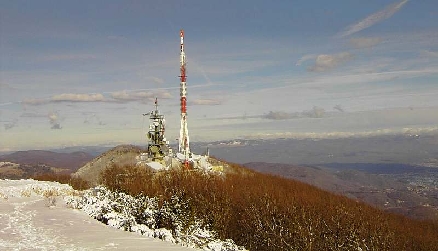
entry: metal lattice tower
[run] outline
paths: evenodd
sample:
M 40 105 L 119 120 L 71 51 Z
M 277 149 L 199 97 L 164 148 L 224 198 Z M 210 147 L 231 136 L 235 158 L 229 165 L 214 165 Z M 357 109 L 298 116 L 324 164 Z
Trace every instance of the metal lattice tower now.
M 151 123 L 149 127 L 149 130 L 147 134 L 149 140 L 148 147 L 148 157 L 153 161 L 162 160 L 164 156 L 168 154 L 169 149 L 168 145 L 169 143 L 165 137 L 165 120 L 164 115 L 160 114 L 158 110 L 158 101 L 159 100 L 155 99 L 155 110 L 143 115 L 150 115 L 150 119 Z

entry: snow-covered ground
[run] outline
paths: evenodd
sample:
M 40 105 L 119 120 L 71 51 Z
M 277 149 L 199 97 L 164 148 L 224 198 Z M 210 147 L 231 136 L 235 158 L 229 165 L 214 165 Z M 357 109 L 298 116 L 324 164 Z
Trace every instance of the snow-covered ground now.
M 97 187 L 81 192 L 75 191 L 68 185 L 56 183 L 31 180 L 0 180 L 0 250 L 109 250 L 113 249 L 128 250 L 188 250 L 196 248 L 208 251 L 236 251 L 245 249 L 236 245 L 231 239 L 223 241 L 216 238 L 217 234 L 213 231 L 206 228 L 200 219 L 194 219 L 184 215 L 186 202 L 176 196 L 159 207 L 157 198 L 139 197 L 135 198 L 129 195 L 110 191 L 104 187 Z M 158 222 L 164 219 L 171 224 L 174 231 L 159 227 Z
M 123 231 L 104 224 L 90 217 L 86 212 L 68 207 L 64 201 L 64 196 L 73 196 L 78 194 L 70 186 L 53 182 L 45 182 L 30 180 L 0 180 L 0 250 L 119 250 L 194 250 L 179 245 L 130 232 Z

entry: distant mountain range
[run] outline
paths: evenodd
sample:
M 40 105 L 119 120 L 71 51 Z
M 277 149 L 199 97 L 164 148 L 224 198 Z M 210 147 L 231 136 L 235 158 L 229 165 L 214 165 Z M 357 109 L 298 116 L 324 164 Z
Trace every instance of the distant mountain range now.
M 38 150 L 30 150 L 28 151 L 20 151 L 0 156 L 0 178 L 29 178 L 35 175 L 54 172 L 72 173 L 88 162 L 93 159 L 93 156 L 85 152 L 59 153 L 50 151 Z
M 382 163 L 386 164 L 391 163 L 398 164 L 421 165 L 433 167 L 438 167 L 438 135 L 422 135 L 418 137 L 414 137 L 409 135 L 386 135 L 366 138 L 314 139 L 283 139 L 261 140 L 237 140 L 192 144 L 191 148 L 202 153 L 208 147 L 211 154 L 219 158 L 236 163 L 259 162 L 264 162 L 294 164 L 299 165 L 306 164 L 311 165 L 315 164 L 334 163 Z
M 366 138 L 353 138 L 316 140 L 306 139 L 302 140 L 292 139 L 262 140 L 236 140 L 212 142 L 192 142 L 191 147 L 195 153 L 202 153 L 209 149 L 212 155 L 221 160 L 237 163 L 246 163 L 245 167 L 261 172 L 274 174 L 308 183 L 329 191 L 369 203 L 385 210 L 397 212 L 416 218 L 438 218 L 438 136 L 424 136 L 397 135 Z M 78 147 L 66 149 L 22 151 L 0 156 L 0 178 L 27 178 L 39 173 L 54 172 L 75 173 L 94 184 L 100 171 L 111 163 L 124 164 L 135 163 L 135 157 L 142 149 L 135 146 L 119 146 L 114 148 L 95 146 L 97 147 Z
M 88 153 L 84 152 L 60 153 L 50 151 L 40 150 L 31 150 L 29 151 L 19 151 L 6 155 L 0 156 L 0 161 L 6 161 L 13 162 L 19 164 L 31 165 L 38 164 L 44 164 L 53 167 L 63 168 L 75 171 L 93 158 L 93 156 Z

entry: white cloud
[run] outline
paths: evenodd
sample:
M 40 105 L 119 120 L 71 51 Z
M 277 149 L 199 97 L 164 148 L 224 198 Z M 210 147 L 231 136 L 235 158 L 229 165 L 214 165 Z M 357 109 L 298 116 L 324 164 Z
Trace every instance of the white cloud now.
M 33 99 L 26 99 L 20 102 L 25 105 L 42 105 L 50 103 L 71 102 L 110 102 L 123 102 L 140 101 L 145 102 L 155 99 L 153 98 L 165 99 L 169 99 L 173 97 L 168 91 L 164 90 L 158 90 L 154 92 L 144 91 L 127 91 L 126 90 L 122 91 L 109 93 L 111 98 L 107 98 L 101 93 L 84 94 L 62 93 L 64 94 L 55 95 L 49 98 Z
M 105 101 L 105 99 L 103 95 L 98 93 L 94 94 L 79 94 L 65 93 L 63 94 L 55 95 L 51 97 L 50 101 L 55 102 L 100 102 Z
M 364 19 L 355 24 L 348 26 L 344 31 L 339 34 L 340 37 L 345 37 L 353 34 L 367 28 L 372 26 L 384 20 L 389 18 L 401 9 L 408 1 L 409 0 L 403 0 L 403 1 L 396 3 L 394 3 L 377 12 L 370 15 Z
M 350 46 L 351 46 L 354 48 L 369 48 L 374 46 L 382 42 L 382 39 L 377 37 L 362 37 L 360 38 L 351 38 L 349 42 Z
M 300 66 L 303 62 L 313 59 L 317 58 L 318 55 L 316 54 L 308 54 L 306 55 L 305 55 L 299 59 L 296 63 L 296 66 Z
M 112 98 L 116 100 L 123 101 L 127 101 L 138 100 L 138 97 L 133 98 L 133 96 L 129 93 L 126 91 L 121 91 L 119 92 L 113 92 L 111 95 Z
M 343 53 L 328 55 L 330 54 L 322 54 L 317 56 L 315 62 L 315 64 L 308 69 L 309 71 L 316 72 L 320 72 L 330 70 L 347 61 L 351 60 L 353 57 L 352 53 L 346 52 L 341 52 Z
M 82 94 L 62 93 L 64 94 L 55 95 L 49 98 L 33 99 L 34 98 L 22 100 L 21 102 L 22 104 L 27 105 L 42 105 L 50 103 L 63 102 L 104 102 L 105 100 L 104 96 L 101 94 Z

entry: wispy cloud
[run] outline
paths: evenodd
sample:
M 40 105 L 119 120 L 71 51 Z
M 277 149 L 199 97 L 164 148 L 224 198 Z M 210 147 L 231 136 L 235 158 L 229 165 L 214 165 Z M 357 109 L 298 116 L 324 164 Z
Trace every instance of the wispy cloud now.
M 205 60 L 201 62 L 197 61 L 192 58 L 190 62 L 192 67 L 190 72 L 193 74 L 198 74 L 206 79 L 207 83 L 211 83 L 210 77 L 221 75 L 227 74 L 226 75 L 245 73 L 250 72 L 272 66 L 279 63 L 271 58 L 264 58 L 263 60 L 257 59 L 244 59 L 234 56 L 234 58 L 227 59 L 222 56 L 218 56 L 218 57 L 214 57 L 209 60 Z M 221 60 L 218 60 L 219 57 Z
M 196 105 L 218 105 L 222 104 L 222 101 L 218 99 L 197 99 L 190 101 L 189 104 Z
M 353 57 L 352 53 L 346 52 L 341 52 L 343 53 L 328 55 L 330 54 L 322 54 L 317 56 L 314 65 L 308 68 L 309 71 L 314 72 L 321 72 L 333 69 L 341 64 L 346 62 L 352 59 Z
M 296 62 L 296 66 L 299 66 L 306 61 L 314 59 L 318 57 L 318 55 L 316 54 L 308 54 L 306 55 L 305 55 L 302 57 Z
M 103 95 L 99 93 L 93 94 L 79 94 L 65 93 L 63 94 L 55 95 L 51 97 L 50 101 L 55 102 L 101 102 L 105 101 L 105 99 Z
M 50 103 L 68 103 L 91 102 L 105 102 L 112 103 L 116 102 L 123 103 L 127 102 L 136 101 L 147 102 L 155 98 L 164 99 L 168 99 L 173 97 L 168 91 L 164 90 L 158 90 L 156 91 L 122 91 L 109 93 L 111 97 L 105 97 L 102 93 L 83 94 L 65 93 L 53 96 L 49 98 L 33 99 L 26 99 L 20 102 L 24 105 L 30 105 L 35 106 L 42 105 Z
M 434 134 L 438 132 L 438 127 L 426 127 L 424 128 L 413 128 L 391 129 L 383 129 L 363 131 L 357 132 L 343 131 L 321 132 L 287 132 L 265 133 L 256 133 L 243 136 L 243 138 L 248 139 L 268 139 L 283 138 L 306 139 L 334 139 L 355 137 L 359 138 L 364 137 L 369 137 L 385 135 L 410 134 Z
M 155 98 L 163 99 L 167 99 L 172 98 L 172 96 L 169 92 L 165 91 L 164 90 L 155 92 L 145 91 L 132 92 L 128 91 L 124 90 L 126 91 L 123 91 L 111 93 L 111 98 L 115 100 L 116 101 L 121 102 L 140 101 L 145 102 Z
M 359 38 L 351 38 L 349 42 L 350 46 L 351 46 L 354 48 L 359 48 L 357 49 L 366 48 L 370 48 L 382 42 L 382 39 L 377 37 L 361 37 Z
M 253 115 L 249 116 L 247 115 L 230 117 L 212 118 L 212 120 L 227 120 L 236 119 L 240 120 L 253 119 L 257 119 L 280 120 L 284 120 L 302 118 L 320 118 L 324 117 L 325 113 L 325 109 L 321 107 L 315 106 L 310 110 L 305 110 L 301 112 L 296 112 L 274 111 L 269 111 L 268 113 L 260 115 Z
M 151 77 L 152 81 L 157 84 L 160 85 L 162 85 L 164 82 L 165 81 L 161 78 L 155 77 Z
M 34 105 L 32 106 L 42 105 L 46 104 L 50 102 L 50 99 L 38 99 L 30 98 L 28 99 L 24 99 L 24 100 L 20 102 L 25 105 Z
M 142 98 L 139 94 L 135 93 L 131 93 L 126 91 L 118 91 L 120 92 L 115 92 L 111 93 L 111 98 L 112 98 L 118 101 L 123 102 L 138 100 L 139 100 Z M 146 98 L 150 98 L 153 96 L 149 93 L 145 94 Z M 144 96 L 143 98 L 145 98 Z
M 302 85 L 317 87 L 324 86 L 328 84 L 332 86 L 347 85 L 362 83 L 368 83 L 385 81 L 392 80 L 397 78 L 404 79 L 433 75 L 438 74 L 438 67 L 428 67 L 428 68 L 408 70 L 383 71 L 381 72 L 365 72 L 344 74 L 328 76 L 323 76 L 311 79 L 311 81 L 305 81 Z
M 32 106 L 42 105 L 50 103 L 67 102 L 104 102 L 105 100 L 104 96 L 101 94 L 81 94 L 65 93 L 63 94 L 55 95 L 49 98 L 33 99 L 34 98 L 22 100 L 21 102 L 22 104 L 27 105 L 34 105 Z
M 353 34 L 370 27 L 384 20 L 389 18 L 401 9 L 408 1 L 409 0 L 403 0 L 403 1 L 391 4 L 383 9 L 368 16 L 364 19 L 355 24 L 349 26 L 342 32 L 337 35 L 340 37 L 345 37 Z

